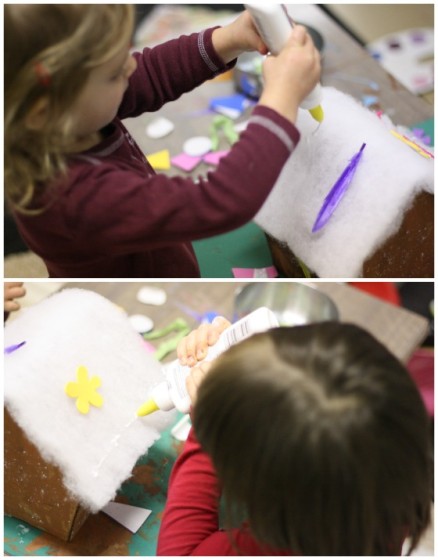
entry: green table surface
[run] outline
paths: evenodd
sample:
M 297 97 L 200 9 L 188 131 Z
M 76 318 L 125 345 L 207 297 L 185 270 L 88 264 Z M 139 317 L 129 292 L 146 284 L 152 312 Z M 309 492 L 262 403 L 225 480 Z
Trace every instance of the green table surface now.
M 251 222 L 240 228 L 228 233 L 195 242 L 193 246 L 198 260 L 203 278 L 234 278 L 232 268 L 263 268 L 272 266 L 272 256 L 264 232 L 255 223 Z

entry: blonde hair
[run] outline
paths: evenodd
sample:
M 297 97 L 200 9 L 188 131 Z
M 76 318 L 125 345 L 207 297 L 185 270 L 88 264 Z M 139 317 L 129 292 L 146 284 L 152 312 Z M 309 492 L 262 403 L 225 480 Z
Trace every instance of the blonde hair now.
M 84 87 L 92 69 L 111 59 L 130 39 L 133 28 L 134 10 L 130 5 L 38 4 L 7 4 L 4 9 L 5 63 L 5 192 L 8 202 L 18 211 L 30 213 L 37 209 L 28 207 L 35 201 L 35 195 L 43 194 L 50 183 L 66 169 L 65 156 L 73 139 L 70 134 L 71 122 L 69 111 Z M 34 130 L 26 126 L 26 118 L 37 102 L 45 97 L 48 101 L 48 112 L 45 126 L 40 130 Z
M 429 421 L 419 393 L 408 372 L 389 351 L 368 333 L 353 325 L 327 322 L 308 326 L 275 329 L 255 336 L 233 347 L 216 360 L 199 389 L 193 416 L 195 432 L 202 447 L 209 454 L 216 469 L 225 500 L 227 528 L 236 527 L 236 522 L 245 516 L 255 539 L 267 547 L 313 556 L 390 555 L 399 553 L 398 547 L 408 533 L 413 549 L 429 523 L 433 482 L 432 451 L 429 439 Z

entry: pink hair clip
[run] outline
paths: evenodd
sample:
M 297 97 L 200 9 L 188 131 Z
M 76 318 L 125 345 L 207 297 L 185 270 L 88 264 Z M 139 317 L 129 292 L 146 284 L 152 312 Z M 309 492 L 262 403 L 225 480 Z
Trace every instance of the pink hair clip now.
M 43 87 L 47 87 L 50 85 L 51 81 L 51 76 L 44 64 L 40 62 L 35 62 L 34 67 L 35 73 L 38 81 Z

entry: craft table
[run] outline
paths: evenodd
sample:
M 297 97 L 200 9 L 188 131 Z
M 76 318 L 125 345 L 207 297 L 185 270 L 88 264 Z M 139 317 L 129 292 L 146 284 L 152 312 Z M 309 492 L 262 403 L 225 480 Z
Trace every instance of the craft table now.
M 151 509 L 152 513 L 137 533 L 133 534 L 103 513 L 90 516 L 73 541 L 68 543 L 38 530 L 23 522 L 11 517 L 5 517 L 4 534 L 4 552 L 8 555 L 30 556 L 35 555 L 113 556 L 126 555 L 155 555 L 157 537 L 166 497 L 166 490 L 172 466 L 183 444 L 172 438 L 168 429 L 143 458 L 138 461 L 131 478 L 124 483 L 117 497 L 117 501 Z M 238 289 L 246 285 L 242 282 L 160 283 L 147 284 L 163 288 L 167 294 L 167 302 L 161 306 L 143 305 L 135 297 L 142 283 L 98 283 L 67 283 L 64 288 L 78 287 L 99 293 L 125 309 L 128 314 L 142 313 L 152 317 L 156 329 L 161 329 L 178 317 L 183 317 L 193 328 L 198 324 L 194 316 L 213 311 L 232 319 L 234 312 L 234 298 Z M 329 295 L 337 307 L 341 321 L 355 323 L 367 329 L 397 355 L 401 360 L 406 361 L 412 353 L 424 339 L 428 330 L 428 321 L 420 316 L 376 299 L 352 287 L 338 283 L 313 282 L 309 285 Z M 175 358 L 175 352 L 165 359 Z M 184 305 L 187 312 L 181 310 Z
M 349 34 L 316 5 L 293 4 L 289 8 L 290 14 L 300 23 L 309 25 L 319 32 L 325 41 L 322 57 L 322 85 L 332 86 L 361 100 L 363 96 L 375 95 L 379 99 L 373 109 L 381 109 L 398 125 L 423 128 L 433 137 L 433 105 L 412 94 L 383 69 Z M 154 140 L 147 137 L 144 131 L 147 125 L 156 115 L 147 114 L 135 119 L 128 119 L 125 123 L 146 155 L 168 149 L 171 157 L 181 153 L 184 141 L 193 136 L 208 135 L 213 116 L 208 110 L 211 98 L 229 95 L 235 92 L 231 73 L 225 76 L 209 82 L 161 109 L 159 114 L 171 120 L 175 125 L 175 131 L 165 138 Z M 195 242 L 194 246 L 200 265 L 202 277 L 217 278 L 233 277 L 232 268 L 263 268 L 272 265 L 272 255 L 264 233 L 256 224 L 250 223 L 245 226 L 227 234 Z M 188 175 L 194 177 L 205 176 L 211 167 L 203 163 Z M 184 172 L 173 167 L 168 171 L 159 171 L 171 175 L 185 175 Z M 236 122 L 246 121 L 250 113 L 249 109 Z M 371 82 L 377 84 L 379 89 L 377 93 L 370 87 Z M 226 141 L 222 140 L 219 149 L 228 149 Z

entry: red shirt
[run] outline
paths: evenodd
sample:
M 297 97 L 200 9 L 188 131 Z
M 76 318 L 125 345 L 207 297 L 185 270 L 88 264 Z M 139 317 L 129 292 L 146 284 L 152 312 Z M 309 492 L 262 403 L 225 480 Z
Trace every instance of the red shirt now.
M 215 470 L 209 457 L 201 448 L 192 429 L 182 452 L 176 461 L 170 477 L 166 504 L 158 538 L 157 555 L 166 556 L 202 555 L 207 556 L 291 556 L 297 553 L 275 550 L 256 541 L 246 525 L 232 531 L 232 538 L 223 530 L 219 529 L 219 501 L 221 493 Z M 403 539 L 388 547 L 388 555 L 400 556 L 402 552 Z
M 253 218 L 269 194 L 283 166 L 299 140 L 299 132 L 290 122 L 271 109 L 261 106 L 255 108 L 251 122 L 231 151 L 207 177 L 196 183 L 190 178 L 170 177 L 156 174 L 120 120 L 158 109 L 167 101 L 171 101 L 229 67 L 224 65 L 213 48 L 211 30 L 183 37 L 136 54 L 138 66 L 133 75 L 116 119 L 105 129 L 106 137 L 98 146 L 69 159 L 67 177 L 57 183 L 52 202 L 44 212 L 36 216 L 15 215 L 19 231 L 29 248 L 43 259 L 51 277 L 66 278 L 152 277 L 156 278 L 199 277 L 199 268 L 190 242 L 230 231 L 243 225 Z
M 233 545 L 229 535 L 219 528 L 219 516 L 218 509 L 220 490 L 214 469 L 208 456 L 204 453 L 196 439 L 192 428 L 182 453 L 176 461 L 170 477 L 167 500 L 158 538 L 157 555 L 166 556 L 202 555 L 207 556 L 233 556 L 237 555 L 256 556 L 291 555 L 285 552 L 277 552 L 257 542 L 246 527 L 232 531 L 237 550 Z

